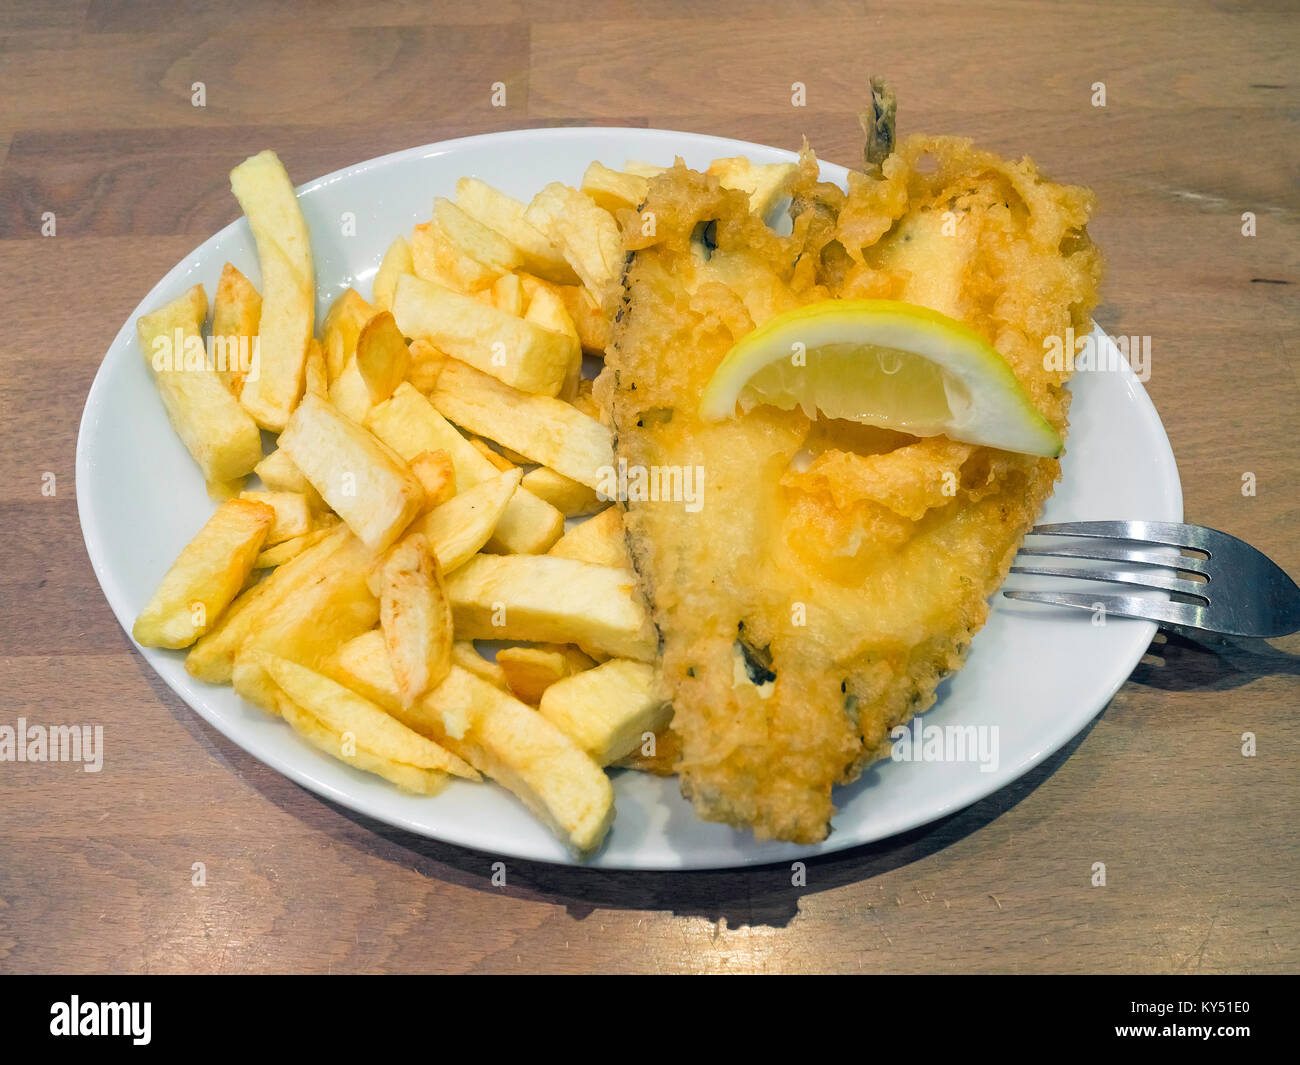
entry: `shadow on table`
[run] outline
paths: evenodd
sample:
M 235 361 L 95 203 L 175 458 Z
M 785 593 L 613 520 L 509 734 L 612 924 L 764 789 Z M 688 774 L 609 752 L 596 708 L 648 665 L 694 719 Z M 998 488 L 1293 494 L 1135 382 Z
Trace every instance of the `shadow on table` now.
M 1170 632 L 1158 633 L 1148 651 L 1130 677 L 1130 682 L 1167 691 L 1219 691 L 1239 687 L 1264 676 L 1279 675 L 1300 675 L 1300 656 L 1262 640 L 1198 634 L 1194 636 Z M 1288 637 L 1287 644 L 1300 644 L 1295 637 Z
M 623 871 L 562 866 L 497 856 L 431 840 L 382 823 L 300 789 L 221 736 L 186 706 L 151 670 L 144 669 L 156 693 L 204 743 L 269 800 L 317 830 L 368 853 L 409 866 L 422 875 L 494 895 L 564 905 L 570 916 L 581 920 L 601 909 L 656 910 L 726 922 L 728 927 L 785 926 L 797 915 L 801 897 L 865 881 L 941 851 L 991 824 L 1049 779 L 1085 740 L 1101 714 L 1060 750 L 1010 785 L 956 813 L 890 839 L 804 860 L 808 886 L 792 886 L 792 862 L 727 870 L 679 872 Z M 1232 688 L 1264 675 L 1300 672 L 1300 657 L 1259 642 L 1230 643 L 1222 649 L 1172 635 L 1158 638 L 1131 678 L 1133 682 L 1172 690 Z M 496 887 L 491 881 L 493 862 L 504 861 L 507 883 Z
M 784 927 L 797 915 L 801 897 L 857 883 L 931 855 L 985 827 L 1021 801 L 1056 771 L 1085 739 L 1096 718 L 1063 749 L 999 792 L 957 813 L 887 840 L 805 860 L 807 886 L 792 885 L 792 861 L 719 871 L 625 871 L 563 866 L 498 856 L 429 839 L 369 818 L 301 789 L 276 773 L 259 773 L 260 763 L 183 709 L 195 729 L 260 793 L 306 824 L 360 850 L 407 866 L 425 876 L 493 895 L 564 905 L 569 916 L 581 920 L 602 909 L 654 910 L 702 918 L 734 928 L 750 926 Z M 508 883 L 499 887 L 491 883 L 492 864 L 503 862 Z
M 934 854 L 989 825 L 1049 778 L 1069 757 L 1095 725 L 1096 718 L 1065 747 L 1006 788 L 957 813 L 889 839 L 824 856 L 804 859 L 807 886 L 792 886 L 792 861 L 727 870 L 658 872 L 588 869 L 506 858 L 508 886 L 492 887 L 487 870 L 494 857 L 422 838 L 325 803 L 415 857 L 442 865 L 442 870 L 428 869 L 429 874 L 489 892 L 564 905 L 569 915 L 580 920 L 601 909 L 659 910 L 678 916 L 699 917 L 734 928 L 750 926 L 784 927 L 797 915 L 801 897 L 864 881 Z

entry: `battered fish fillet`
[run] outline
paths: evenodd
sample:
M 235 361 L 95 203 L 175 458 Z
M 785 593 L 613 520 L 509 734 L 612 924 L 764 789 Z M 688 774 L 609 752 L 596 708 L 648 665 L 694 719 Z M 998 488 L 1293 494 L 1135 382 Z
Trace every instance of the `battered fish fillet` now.
M 761 405 L 718 425 L 697 418 L 700 393 L 732 345 L 761 322 L 788 308 L 829 297 L 884 297 L 927 305 L 970 324 L 998 348 L 1044 415 L 1064 432 L 1069 398 L 1064 375 L 1043 368 L 1044 337 L 1088 330 L 1101 261 L 1085 231 L 1092 198 L 1086 190 L 1049 184 L 1027 159 L 1013 164 L 952 138 L 910 138 L 869 174 L 852 173 L 847 193 L 817 181 L 817 163 L 805 146 L 793 195 L 794 234 L 780 238 L 749 211 L 746 196 L 680 164 L 652 180 L 645 205 L 620 217 L 629 253 L 608 360 L 594 392 L 615 432 L 617 458 L 658 477 L 659 499 L 630 498 L 625 505 L 629 549 L 661 639 L 663 674 L 672 696 L 681 788 L 703 818 L 752 829 L 756 836 L 812 844 L 828 835 L 832 789 L 890 751 L 889 730 L 932 704 L 939 680 L 959 667 L 1018 548 L 1059 475 L 1059 463 L 936 438 L 923 439 Z M 698 511 L 668 489 L 687 469 L 703 471 Z

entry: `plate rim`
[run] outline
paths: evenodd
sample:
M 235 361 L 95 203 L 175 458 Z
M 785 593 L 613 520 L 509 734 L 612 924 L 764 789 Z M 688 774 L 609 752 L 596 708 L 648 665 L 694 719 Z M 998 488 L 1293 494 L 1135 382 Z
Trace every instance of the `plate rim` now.
M 601 850 L 585 862 L 566 855 L 535 853 L 526 846 L 506 850 L 477 840 L 471 823 L 465 832 L 439 830 L 438 834 L 395 811 L 376 811 L 366 798 L 342 789 L 271 750 L 253 750 L 234 734 L 237 723 L 207 709 L 176 688 L 152 658 L 171 659 L 157 649 L 143 648 L 131 637 L 132 618 L 127 612 L 127 593 L 110 574 L 103 536 L 93 525 L 97 520 L 90 487 L 94 458 L 88 454 L 88 426 L 102 398 L 109 355 L 121 344 L 129 344 L 134 323 L 178 277 L 193 269 L 204 248 L 248 223 L 242 215 L 199 242 L 166 271 L 137 304 L 112 339 L 97 368 L 79 417 L 74 463 L 78 519 L 86 551 L 103 594 L 132 647 L 161 682 L 194 713 L 242 751 L 307 790 L 357 814 L 423 837 L 485 854 L 586 869 L 684 872 L 694 870 L 759 867 L 803 858 L 823 856 L 874 843 L 925 827 L 1010 785 L 1065 746 L 1105 709 L 1136 667 L 1159 626 L 1152 622 L 1128 622 L 1133 635 L 1128 654 L 1112 656 L 1114 672 L 1104 687 L 1107 693 L 1084 722 L 1057 742 L 1046 743 L 1005 778 L 991 773 L 987 786 L 928 810 L 919 822 L 851 835 L 833 832 L 822 844 L 778 844 L 774 853 L 730 852 L 717 861 L 676 855 L 674 861 L 601 860 Z M 492 141 L 561 139 L 574 136 L 632 136 L 680 145 L 685 141 L 732 146 L 740 153 L 756 150 L 797 161 L 796 151 L 728 137 L 650 127 L 596 126 L 549 126 L 478 133 L 401 149 L 339 168 L 294 187 L 299 197 L 335 181 L 413 158 L 431 158 Z M 1145 418 L 1157 435 L 1169 520 L 1183 521 L 1182 479 L 1164 426 L 1151 398 L 1127 362 L 1120 361 L 1120 373 Z M 824 177 L 843 185 L 849 169 L 818 158 Z

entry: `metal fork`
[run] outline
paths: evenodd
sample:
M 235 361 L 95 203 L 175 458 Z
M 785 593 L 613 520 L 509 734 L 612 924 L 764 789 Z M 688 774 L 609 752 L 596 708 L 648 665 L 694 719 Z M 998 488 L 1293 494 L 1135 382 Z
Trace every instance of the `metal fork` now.
M 1004 590 L 1007 598 L 1096 611 L 1100 609 L 1113 616 L 1149 620 L 1168 626 L 1236 636 L 1275 637 L 1300 631 L 1300 587 L 1277 565 L 1245 541 L 1212 529 L 1187 524 L 1135 521 L 1093 521 L 1034 526 L 1030 534 L 1091 539 L 1097 543 L 1024 545 L 1020 554 L 1096 560 L 1147 567 L 1135 573 L 1120 566 L 1012 565 L 1012 573 L 1086 579 L 1171 592 L 1167 599 L 1147 595 L 1097 594 L 1088 592 Z

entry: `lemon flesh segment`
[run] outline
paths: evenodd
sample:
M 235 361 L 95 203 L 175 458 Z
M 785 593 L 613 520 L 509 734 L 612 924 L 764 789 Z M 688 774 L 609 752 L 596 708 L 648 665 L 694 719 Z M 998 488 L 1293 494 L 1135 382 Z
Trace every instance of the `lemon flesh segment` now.
M 961 322 L 926 307 L 890 300 L 825 300 L 778 315 L 738 341 L 718 367 L 703 394 L 699 412 L 702 420 L 720 421 L 763 404 L 855 421 L 924 437 L 944 434 L 953 440 L 1045 457 L 1057 457 L 1063 449 L 1062 437 L 1039 412 L 1003 357 L 980 335 Z

